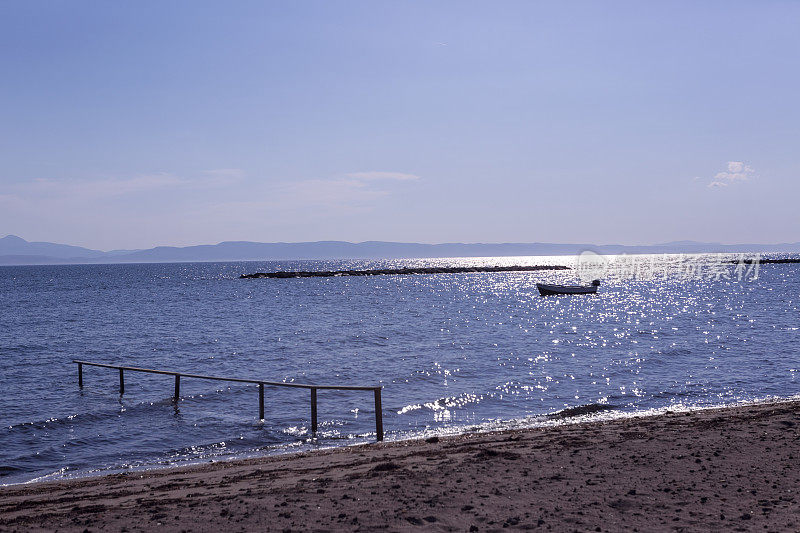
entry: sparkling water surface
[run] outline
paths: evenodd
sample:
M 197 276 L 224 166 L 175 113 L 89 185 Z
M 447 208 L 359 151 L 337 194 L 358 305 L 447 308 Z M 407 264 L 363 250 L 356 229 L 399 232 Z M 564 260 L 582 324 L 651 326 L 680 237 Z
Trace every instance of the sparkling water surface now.
M 421 266 L 575 264 L 572 257 L 476 258 L 380 261 L 312 261 L 0 267 L 0 484 L 12 483 L 373 441 L 375 433 L 372 392 L 319 390 L 319 434 L 311 439 L 309 390 L 266 387 L 266 421 L 258 421 L 258 389 L 253 385 L 183 379 L 179 403 L 172 403 L 173 377 L 127 372 L 124 396 L 120 396 L 115 370 L 84 367 L 84 390 L 78 390 L 75 359 L 213 375 L 320 384 L 383 385 L 384 427 L 389 440 L 427 434 L 544 423 L 546 415 L 571 407 L 600 404 L 619 414 L 676 406 L 698 407 L 797 395 L 800 333 L 800 264 L 761 265 L 757 279 L 738 280 L 735 275 L 689 277 L 668 255 L 650 259 L 651 277 L 622 272 L 605 276 L 597 296 L 539 297 L 535 282 L 575 283 L 576 271 L 558 271 L 240 280 L 239 274 L 275 270 L 327 270 Z M 702 256 L 698 261 L 715 262 L 718 256 Z

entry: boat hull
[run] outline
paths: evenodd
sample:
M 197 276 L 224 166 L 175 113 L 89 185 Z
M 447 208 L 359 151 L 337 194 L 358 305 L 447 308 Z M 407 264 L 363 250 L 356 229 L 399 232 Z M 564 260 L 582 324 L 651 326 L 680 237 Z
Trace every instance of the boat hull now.
M 597 286 L 575 286 L 553 285 L 537 283 L 536 286 L 542 296 L 551 295 L 583 294 L 595 294 L 597 290 Z

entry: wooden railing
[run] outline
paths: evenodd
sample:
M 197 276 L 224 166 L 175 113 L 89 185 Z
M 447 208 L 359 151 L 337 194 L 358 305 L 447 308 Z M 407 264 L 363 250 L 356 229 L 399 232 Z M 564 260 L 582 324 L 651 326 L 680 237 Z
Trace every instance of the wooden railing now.
M 250 379 L 212 376 L 171 371 L 148 369 L 134 367 L 114 365 L 78 360 L 72 360 L 78 367 L 78 382 L 79 388 L 83 389 L 83 365 L 90 366 L 117 369 L 119 373 L 119 392 L 124 395 L 125 385 L 124 371 L 168 375 L 174 376 L 174 401 L 178 401 L 180 397 L 180 386 L 181 378 L 185 378 L 257 384 L 259 393 L 259 419 L 263 421 L 265 417 L 264 400 L 264 390 L 265 386 L 309 389 L 311 400 L 311 431 L 315 434 L 318 428 L 317 421 L 317 390 L 344 390 L 373 391 L 375 410 L 376 440 L 383 441 L 383 428 L 381 398 L 382 387 L 378 386 L 324 385 L 316 385 L 296 383 L 278 382 Z

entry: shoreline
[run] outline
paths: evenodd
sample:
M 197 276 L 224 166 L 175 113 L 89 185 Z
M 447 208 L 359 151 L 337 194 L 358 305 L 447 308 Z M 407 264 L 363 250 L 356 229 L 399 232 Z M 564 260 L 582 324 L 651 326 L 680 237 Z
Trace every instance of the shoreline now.
M 706 406 L 684 406 L 680 404 L 634 411 L 620 411 L 602 404 L 588 404 L 524 418 L 504 420 L 499 428 L 488 422 L 456 425 L 445 430 L 418 430 L 398 438 L 387 437 L 384 441 L 375 441 L 373 437 L 361 435 L 351 438 L 359 441 L 348 444 L 326 444 L 292 443 L 285 445 L 280 444 L 269 450 L 239 452 L 182 460 L 170 463 L 160 461 L 142 464 L 137 466 L 100 468 L 93 470 L 81 470 L 59 477 L 57 471 L 24 481 L 0 484 L 0 492 L 5 488 L 18 488 L 46 483 L 69 482 L 120 475 L 137 475 L 167 470 L 180 470 L 220 463 L 236 463 L 281 458 L 290 458 L 297 455 L 323 453 L 345 448 L 365 446 L 372 444 L 395 444 L 424 441 L 432 437 L 439 439 L 459 438 L 468 435 L 498 434 L 521 431 L 551 429 L 565 425 L 574 425 L 610 422 L 647 417 L 655 417 L 667 414 L 680 414 L 773 404 L 800 402 L 800 394 L 787 397 L 770 397 L 727 404 L 714 404 Z
M 55 481 L 45 481 L 0 487 L 0 529 L 53 529 L 80 530 L 98 528 L 145 530 L 157 525 L 168 530 L 210 530 L 233 527 L 248 529 L 405 529 L 416 526 L 447 530 L 530 529 L 577 530 L 661 530 L 692 529 L 791 530 L 800 527 L 796 489 L 800 477 L 793 465 L 800 456 L 800 400 L 783 401 L 588 421 L 539 427 L 357 445 L 329 449 Z

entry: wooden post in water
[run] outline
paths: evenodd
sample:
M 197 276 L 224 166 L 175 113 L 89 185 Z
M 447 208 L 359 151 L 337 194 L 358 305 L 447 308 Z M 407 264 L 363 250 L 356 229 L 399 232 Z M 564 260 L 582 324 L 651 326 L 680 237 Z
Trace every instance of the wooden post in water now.
M 259 421 L 263 421 L 265 417 L 264 408 L 264 384 L 259 382 Z
M 311 430 L 313 434 L 316 434 L 318 426 L 317 421 L 317 388 L 311 388 Z
M 179 401 L 180 391 L 180 374 L 176 374 L 175 376 L 174 397 L 174 402 L 178 402 Z
M 382 441 L 384 436 L 383 431 L 382 411 L 381 398 L 381 389 L 377 387 L 374 391 L 375 412 L 376 428 L 376 441 Z
M 82 363 L 78 363 L 78 380 L 79 388 L 81 389 L 83 388 Z
M 120 395 L 124 394 L 124 379 L 123 370 L 121 367 L 119 370 L 119 389 Z

